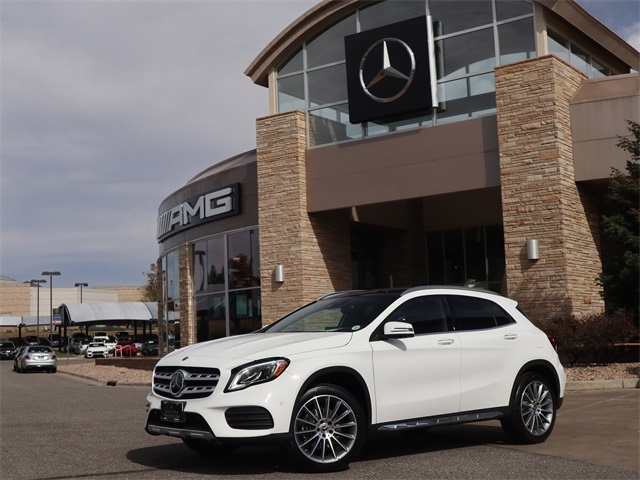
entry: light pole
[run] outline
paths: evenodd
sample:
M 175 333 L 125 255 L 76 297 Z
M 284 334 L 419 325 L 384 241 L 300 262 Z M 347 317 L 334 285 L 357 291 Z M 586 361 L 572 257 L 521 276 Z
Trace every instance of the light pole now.
M 75 287 L 80 287 L 80 303 L 82 304 L 83 297 L 82 296 L 82 291 L 83 287 L 88 287 L 88 283 L 75 283 Z
M 37 288 L 37 336 L 39 339 L 39 328 L 40 324 L 39 309 L 40 305 L 39 298 L 39 294 L 40 284 L 42 283 L 46 283 L 46 280 L 42 279 L 43 280 L 31 280 L 30 282 L 31 286 L 36 286 Z
M 58 276 L 62 274 L 58 271 L 44 271 L 43 270 L 42 275 L 46 276 L 48 275 L 50 279 L 49 281 L 50 293 L 50 330 L 51 340 L 53 337 L 53 314 L 52 291 L 52 279 L 53 275 Z

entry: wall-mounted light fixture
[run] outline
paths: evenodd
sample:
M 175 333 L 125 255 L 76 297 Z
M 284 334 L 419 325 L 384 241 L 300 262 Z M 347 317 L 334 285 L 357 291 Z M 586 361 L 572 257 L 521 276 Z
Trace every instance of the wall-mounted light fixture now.
M 277 264 L 274 271 L 275 282 L 282 283 L 284 282 L 284 268 L 282 264 Z
M 539 260 L 539 244 L 537 239 L 530 239 L 528 240 L 527 241 L 527 256 L 528 260 Z

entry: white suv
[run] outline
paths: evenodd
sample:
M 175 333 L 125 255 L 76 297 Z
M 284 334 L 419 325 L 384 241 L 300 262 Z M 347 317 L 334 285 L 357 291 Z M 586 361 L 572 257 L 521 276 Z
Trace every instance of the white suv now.
M 146 429 L 149 434 L 178 436 L 193 450 L 211 456 L 237 446 L 263 440 L 280 440 L 304 471 L 326 472 L 343 468 L 357 456 L 368 433 L 412 429 L 497 419 L 514 442 L 537 443 L 545 441 L 554 427 L 556 412 L 563 402 L 566 374 L 547 336 L 527 319 L 514 301 L 487 291 L 449 287 L 421 287 L 404 290 L 342 292 L 328 295 L 253 333 L 220 339 L 184 347 L 160 359 L 154 371 Z

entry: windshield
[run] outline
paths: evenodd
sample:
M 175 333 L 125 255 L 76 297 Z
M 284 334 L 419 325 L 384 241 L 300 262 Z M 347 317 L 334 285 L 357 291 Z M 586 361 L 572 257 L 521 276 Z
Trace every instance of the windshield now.
M 11 342 L 2 342 L 1 347 L 4 348 L 14 348 L 14 344 Z
M 315 332 L 338 331 L 343 332 L 356 331 L 367 326 L 389 305 L 398 298 L 399 294 L 389 293 L 373 293 L 356 295 L 340 294 L 321 299 L 298 310 L 286 316 L 259 331 L 268 333 L 283 332 Z

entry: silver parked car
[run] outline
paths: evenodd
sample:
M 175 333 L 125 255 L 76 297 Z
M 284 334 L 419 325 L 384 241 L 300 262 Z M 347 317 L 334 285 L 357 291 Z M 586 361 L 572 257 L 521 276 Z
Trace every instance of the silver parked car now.
M 51 373 L 55 373 L 57 370 L 57 358 L 50 346 L 30 345 L 21 348 L 16 356 L 14 360 L 14 371 L 23 373 L 29 370 L 45 370 Z

